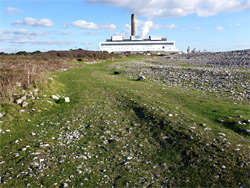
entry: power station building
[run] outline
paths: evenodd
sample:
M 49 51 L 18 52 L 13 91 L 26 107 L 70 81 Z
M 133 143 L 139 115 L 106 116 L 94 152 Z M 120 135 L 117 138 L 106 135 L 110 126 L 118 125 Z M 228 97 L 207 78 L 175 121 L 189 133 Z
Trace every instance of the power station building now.
M 106 51 L 110 53 L 112 52 L 116 53 L 129 52 L 139 53 L 140 52 L 174 52 L 178 51 L 175 47 L 175 41 L 167 41 L 167 38 L 149 36 L 149 38 L 144 39 L 144 38 L 137 36 L 137 28 L 136 15 L 132 13 L 131 18 L 131 35 L 129 39 L 124 39 L 123 36 L 112 36 L 111 39 L 107 39 L 106 42 L 100 42 L 100 48 L 99 46 L 100 51 Z

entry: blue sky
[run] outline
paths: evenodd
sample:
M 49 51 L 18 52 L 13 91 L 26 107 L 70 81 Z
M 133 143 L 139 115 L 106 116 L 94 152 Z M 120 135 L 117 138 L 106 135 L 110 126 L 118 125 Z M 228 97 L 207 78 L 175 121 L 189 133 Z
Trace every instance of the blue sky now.
M 209 51 L 226 51 L 250 48 L 250 0 L 142 0 L 60 0 L 0 0 L 0 16 L 1 20 L 0 37 L 0 51 L 8 52 L 27 51 L 33 51 L 66 50 L 80 48 L 91 50 L 98 50 L 99 46 L 99 42 L 104 41 L 114 35 L 122 35 L 125 37 L 130 37 L 130 23 L 131 13 L 136 13 L 138 22 L 138 35 L 167 37 L 169 41 L 176 41 L 176 47 L 180 50 L 186 51 L 188 45 L 193 49 L 194 47 L 201 50 L 207 49 Z

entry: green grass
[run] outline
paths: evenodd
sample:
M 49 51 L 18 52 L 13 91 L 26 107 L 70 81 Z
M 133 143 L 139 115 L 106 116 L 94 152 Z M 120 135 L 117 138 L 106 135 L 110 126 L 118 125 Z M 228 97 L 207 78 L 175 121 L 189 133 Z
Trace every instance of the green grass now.
M 12 106 L 3 106 L 1 110 L 6 110 L 8 115 L 1 126 L 4 131 L 11 126 L 11 132 L 1 135 L 1 161 L 5 161 L 1 166 L 2 187 L 26 187 L 28 183 L 32 187 L 37 187 L 41 185 L 45 187 L 54 187 L 55 182 L 58 186 L 66 182 L 72 187 L 144 187 L 150 186 L 193 187 L 236 187 L 240 186 L 247 187 L 249 183 L 249 168 L 246 164 L 249 160 L 248 135 L 240 132 L 224 123 L 218 123 L 217 120 L 235 116 L 234 109 L 245 119 L 249 118 L 249 103 L 233 104 L 232 101 L 214 97 L 208 94 L 155 84 L 147 80 L 143 81 L 135 81 L 127 78 L 122 75 L 114 75 L 112 70 L 107 68 L 113 63 L 124 65 L 128 61 L 135 61 L 143 58 L 131 58 L 112 60 L 97 64 L 70 69 L 68 71 L 55 73 L 53 83 L 60 83 L 60 92 L 58 85 L 49 85 L 53 88 L 44 91 L 48 96 L 57 92 L 70 98 L 70 103 L 37 104 L 40 109 L 48 108 L 39 113 L 12 116 L 6 109 Z M 43 172 L 39 170 L 28 171 L 30 162 L 44 159 L 45 168 Z M 78 140 L 74 138 L 68 145 L 64 139 L 58 139 L 60 135 L 64 136 L 76 130 L 82 135 Z M 219 137 L 216 133 L 225 133 L 227 141 Z M 31 152 L 42 152 L 35 160 Z M 47 143 L 51 145 L 46 148 L 39 147 L 40 143 Z M 77 174 L 76 170 L 78 165 L 83 165 L 80 169 L 83 173 Z M 81 155 L 90 156 L 88 159 L 76 158 Z M 234 151 L 238 144 L 240 144 L 241 151 Z M 32 146 L 25 151 L 21 149 L 28 145 Z M 201 123 L 206 123 L 205 127 L 198 126 Z M 16 139 L 20 140 L 18 144 L 13 144 Z M 211 128 L 211 131 L 204 131 L 204 128 Z M 20 157 L 14 157 L 16 153 L 20 153 Z M 32 136 L 30 132 L 35 132 L 36 136 Z M 226 165 L 226 169 L 221 169 L 222 165 Z M 21 172 L 28 172 L 21 175 L 17 177 Z M 15 105 L 13 112 L 18 109 Z M 194 131 L 189 127 L 195 127 Z M 236 118 L 231 121 L 238 121 Z M 132 159 L 128 159 L 131 155 Z

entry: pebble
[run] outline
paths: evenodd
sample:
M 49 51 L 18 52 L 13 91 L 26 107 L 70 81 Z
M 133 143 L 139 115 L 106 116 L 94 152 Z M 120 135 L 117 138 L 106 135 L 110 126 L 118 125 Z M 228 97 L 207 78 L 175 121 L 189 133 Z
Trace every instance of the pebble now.
M 224 165 L 222 165 L 221 168 L 224 169 L 227 167 Z
M 70 102 L 70 101 L 69 97 L 65 97 L 65 101 L 66 103 Z
M 128 159 L 126 160 L 130 160 L 134 158 L 130 156 L 126 158 Z
M 55 100 L 59 100 L 59 96 L 57 95 L 51 95 L 51 98 Z
M 30 163 L 30 167 L 33 168 L 38 168 L 39 167 L 39 163 L 34 161 Z
M 207 125 L 203 123 L 200 123 L 202 124 L 198 124 L 203 127 Z
M 227 136 L 223 133 L 218 133 L 219 136 Z
M 204 128 L 204 131 L 209 131 L 213 129 L 210 128 Z
M 169 117 L 172 117 L 174 115 L 172 114 L 168 114 Z

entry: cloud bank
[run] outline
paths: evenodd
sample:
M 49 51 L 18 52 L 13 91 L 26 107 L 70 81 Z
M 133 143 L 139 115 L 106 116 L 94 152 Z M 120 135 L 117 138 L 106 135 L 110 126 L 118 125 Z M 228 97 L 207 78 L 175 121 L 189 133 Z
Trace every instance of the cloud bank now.
M 123 1 L 115 0 L 85 0 L 86 2 L 91 4 L 96 3 L 100 3 L 109 6 L 122 7 L 126 10 L 140 15 L 146 17 L 150 18 L 157 17 L 181 17 L 186 16 L 192 14 L 196 14 L 200 17 L 207 17 L 215 15 L 224 12 L 235 12 L 250 9 L 250 0 L 189 0 L 191 1 L 183 0 L 135 0 L 137 1 L 131 0 L 121 0 Z
M 112 24 L 99 24 L 99 25 L 92 22 L 88 22 L 84 20 L 77 20 L 79 21 L 75 21 L 71 23 L 71 25 L 82 29 L 91 29 L 95 30 L 100 29 L 116 29 L 116 25 Z
M 29 17 L 27 18 L 26 18 L 23 20 L 17 20 L 14 22 L 10 24 L 16 26 L 24 25 L 34 27 L 38 27 L 36 26 L 43 27 L 51 27 L 55 25 L 54 22 L 50 21 L 52 20 L 46 19 L 42 19 L 40 20 Z

